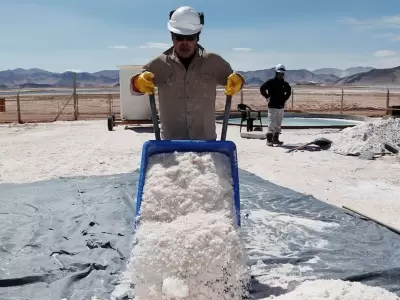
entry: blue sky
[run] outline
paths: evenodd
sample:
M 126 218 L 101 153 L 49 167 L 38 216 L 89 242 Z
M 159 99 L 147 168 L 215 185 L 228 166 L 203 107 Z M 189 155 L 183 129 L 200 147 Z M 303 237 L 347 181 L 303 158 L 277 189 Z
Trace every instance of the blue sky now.
M 169 11 L 183 5 L 188 5 L 205 13 L 205 25 L 200 42 L 206 49 L 220 54 L 231 63 L 235 70 L 252 70 L 268 68 L 282 62 L 289 69 L 332 67 L 345 68 L 354 66 L 391 67 L 400 66 L 400 0 L 394 0 L 338 0 L 334 1 L 298 0 L 273 1 L 267 0 L 195 0 L 191 1 L 165 0 L 138 1 L 134 0 L 24 0 L 0 0 L 0 69 L 29 68 L 35 67 L 58 72 L 70 69 L 92 72 L 105 69 L 116 69 L 118 65 L 131 64 L 143 64 L 159 54 L 171 44 L 170 35 L 166 27 Z

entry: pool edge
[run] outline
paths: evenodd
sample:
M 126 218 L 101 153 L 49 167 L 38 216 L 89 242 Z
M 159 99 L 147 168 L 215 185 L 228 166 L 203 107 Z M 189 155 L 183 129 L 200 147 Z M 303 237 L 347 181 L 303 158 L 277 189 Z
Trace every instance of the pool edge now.
M 292 117 L 315 118 L 322 118 L 327 119 L 332 118 L 336 119 L 349 120 L 364 122 L 368 121 L 373 119 L 373 118 L 362 116 L 347 115 L 335 114 L 308 113 L 294 112 L 285 112 L 284 117 Z M 314 125 L 316 126 L 308 125 L 301 125 L 297 126 L 289 125 L 282 125 L 281 128 L 284 129 L 324 129 L 328 128 L 337 129 L 342 129 L 355 126 L 358 124 L 350 124 L 346 125 Z M 240 118 L 242 113 L 238 112 L 231 112 L 229 119 L 234 118 Z M 223 114 L 217 114 L 216 118 L 216 122 L 220 124 L 223 122 Z M 266 111 L 261 111 L 261 117 L 268 117 L 268 112 Z M 229 123 L 228 121 L 228 125 L 235 126 L 241 126 L 237 123 Z M 262 124 L 262 127 L 268 127 L 268 124 Z

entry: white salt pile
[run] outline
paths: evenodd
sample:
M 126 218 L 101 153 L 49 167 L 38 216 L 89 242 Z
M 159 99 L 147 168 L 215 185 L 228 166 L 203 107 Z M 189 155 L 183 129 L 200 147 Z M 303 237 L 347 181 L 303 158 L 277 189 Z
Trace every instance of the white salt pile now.
M 233 208 L 233 184 L 232 175 L 229 157 L 220 153 L 199 154 L 197 153 L 188 153 L 178 154 L 163 153 L 150 157 L 146 175 L 146 179 L 143 193 L 141 209 L 141 221 L 170 221 L 176 219 L 177 216 L 181 216 L 191 212 L 196 212 L 200 210 L 207 212 L 221 211 L 232 215 Z
M 129 282 L 135 285 L 135 299 L 147 300 L 156 299 L 242 299 L 246 293 L 246 286 L 249 280 L 244 249 L 234 218 L 232 175 L 228 157 L 218 153 L 174 153 L 155 155 L 151 157 L 147 171 L 142 204 L 140 224 L 135 235 L 135 243 L 128 269 Z
M 337 153 L 345 155 L 350 154 L 356 155 L 366 151 L 374 153 L 378 153 L 387 152 L 384 147 L 385 142 L 386 143 L 400 150 L 400 119 L 392 118 L 385 119 L 368 122 L 363 123 L 353 127 L 347 128 L 340 132 L 336 139 L 333 140 L 333 144 L 331 150 Z
M 292 291 L 286 294 L 280 296 L 267 298 L 267 299 L 282 300 L 400 300 L 398 296 L 382 288 L 369 286 L 356 282 L 352 282 L 337 280 L 317 280 L 313 281 L 307 281 L 302 283 Z
M 185 298 L 190 294 L 190 299 L 201 299 L 201 294 L 207 299 L 242 299 L 243 283 L 237 279 L 244 276 L 247 270 L 246 263 L 240 238 L 231 219 L 226 218 L 222 213 L 215 213 L 192 213 L 178 218 L 170 223 L 148 222 L 142 223 L 136 237 L 139 242 L 133 249 L 131 266 L 132 274 L 132 280 L 135 285 L 135 294 L 141 299 L 167 299 L 171 297 L 176 299 Z M 226 292 L 229 297 L 224 297 Z

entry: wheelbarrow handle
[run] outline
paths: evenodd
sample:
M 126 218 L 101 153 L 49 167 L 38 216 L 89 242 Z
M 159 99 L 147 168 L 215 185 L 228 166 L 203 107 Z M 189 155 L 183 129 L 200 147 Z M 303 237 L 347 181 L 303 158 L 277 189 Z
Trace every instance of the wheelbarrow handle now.
M 226 140 L 227 129 L 228 127 L 228 123 L 230 115 L 231 106 L 232 96 L 230 95 L 226 95 L 226 100 L 225 107 L 223 124 L 222 129 L 221 136 L 221 140 Z
M 154 94 L 150 94 L 149 97 L 151 110 L 152 116 L 152 120 L 155 133 L 155 136 L 156 140 L 161 140 L 160 133 L 160 131 L 158 119 L 156 105 L 155 99 L 155 95 Z

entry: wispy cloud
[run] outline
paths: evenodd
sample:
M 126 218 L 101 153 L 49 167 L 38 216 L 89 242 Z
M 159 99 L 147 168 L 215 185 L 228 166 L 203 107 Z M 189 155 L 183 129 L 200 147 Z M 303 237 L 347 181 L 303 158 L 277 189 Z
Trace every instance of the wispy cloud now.
M 400 15 L 394 15 L 392 16 L 385 16 L 380 18 L 370 19 L 359 19 L 351 17 L 339 20 L 340 22 L 359 27 L 366 28 L 395 28 L 400 29 Z
M 388 33 L 381 35 L 386 38 L 388 38 L 393 41 L 400 41 L 400 34 Z
M 371 29 L 375 27 L 373 26 L 375 25 L 371 24 L 371 20 L 362 20 L 350 17 L 349 18 L 345 18 L 338 21 L 342 23 L 343 23 L 360 28 L 367 29 Z
M 358 29 L 379 32 L 373 36 L 380 38 L 384 38 L 395 42 L 400 41 L 400 15 L 394 15 L 392 16 L 384 16 L 379 18 L 361 19 L 351 17 L 338 20 L 342 23 L 344 23 Z M 387 30 L 394 31 L 388 33 Z
M 150 42 L 149 42 L 144 45 L 139 46 L 139 48 L 152 48 L 163 49 L 167 49 L 171 47 L 171 45 L 166 43 Z
M 107 48 L 114 49 L 132 49 L 130 47 L 122 45 L 117 45 L 115 46 L 110 46 Z
M 396 55 L 396 52 L 391 50 L 380 50 L 376 51 L 373 55 L 376 57 L 388 57 Z
M 240 52 L 248 51 L 252 51 L 252 48 L 245 48 L 237 47 L 239 48 L 234 48 L 231 50 L 236 51 L 242 51 Z

